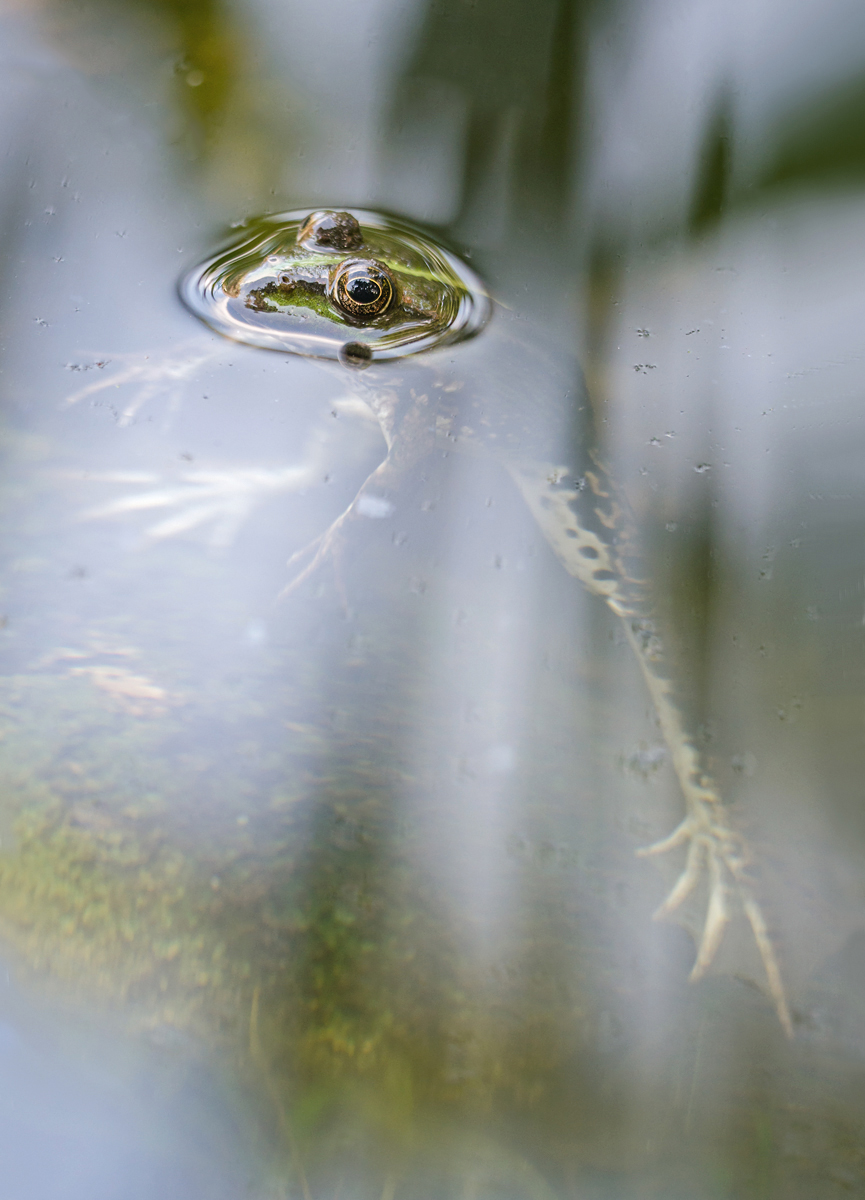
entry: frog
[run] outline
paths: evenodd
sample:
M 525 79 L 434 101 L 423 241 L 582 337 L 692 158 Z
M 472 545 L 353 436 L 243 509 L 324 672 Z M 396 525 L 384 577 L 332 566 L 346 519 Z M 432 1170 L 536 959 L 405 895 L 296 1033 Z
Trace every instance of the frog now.
M 339 361 L 350 366 L 362 366 L 470 338 L 487 323 L 492 304 L 479 279 L 458 256 L 404 222 L 379 218 L 372 212 L 319 210 L 311 213 L 281 214 L 249 222 L 241 238 L 181 278 L 178 293 L 187 307 L 217 331 L 251 345 Z
M 793 1022 L 779 959 L 752 873 L 754 855 L 743 833 L 736 827 L 677 697 L 629 502 L 599 451 L 593 407 L 575 359 L 545 346 L 532 329 L 493 299 L 466 259 L 411 222 L 360 208 L 281 212 L 248 223 L 226 246 L 184 274 L 177 288 L 186 307 L 219 334 L 254 346 L 318 358 L 344 378 L 378 423 L 387 452 L 342 513 L 308 545 L 292 555 L 284 597 L 303 585 L 351 539 L 353 525 L 381 506 L 430 455 L 439 452 L 493 458 L 507 472 L 542 535 L 565 572 L 613 612 L 639 667 L 683 798 L 683 818 L 669 835 L 636 851 L 640 857 L 655 857 L 685 847 L 685 866 L 653 917 L 658 921 L 672 916 L 705 878 L 709 895 L 690 979 L 698 981 L 712 966 L 736 908 L 747 918 L 765 972 L 767 989 L 785 1035 L 793 1037 Z

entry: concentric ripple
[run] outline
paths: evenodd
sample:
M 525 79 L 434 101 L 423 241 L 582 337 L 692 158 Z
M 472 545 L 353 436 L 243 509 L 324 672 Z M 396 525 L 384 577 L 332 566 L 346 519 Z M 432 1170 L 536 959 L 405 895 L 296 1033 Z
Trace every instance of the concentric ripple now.
M 482 282 L 462 260 L 410 223 L 374 212 L 354 209 L 285 212 L 250 221 L 229 245 L 185 274 L 178 283 L 181 299 L 192 312 L 220 334 L 255 346 L 341 361 L 359 367 L 373 360 L 401 357 L 474 336 L 488 320 L 492 307 Z

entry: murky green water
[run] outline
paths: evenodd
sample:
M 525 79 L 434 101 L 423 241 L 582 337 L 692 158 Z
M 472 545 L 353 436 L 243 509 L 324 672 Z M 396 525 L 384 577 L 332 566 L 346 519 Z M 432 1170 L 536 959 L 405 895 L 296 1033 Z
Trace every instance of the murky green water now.
M 0 1192 L 12 1198 L 234 1197 L 654 1200 L 850 1196 L 865 1189 L 865 906 L 861 824 L 863 605 L 861 350 L 863 209 L 858 10 L 843 4 L 721 11 L 710 5 L 396 3 L 314 9 L 292 2 L 10 6 L 2 17 L 3 488 L 0 713 L 0 1048 L 8 1088 L 0 1139 Z M 634 852 L 675 828 L 684 804 L 637 662 L 615 616 L 565 571 L 499 455 L 415 440 L 313 569 L 309 547 L 344 511 L 388 452 L 356 371 L 220 339 L 180 306 L 175 281 L 253 216 L 326 206 L 391 211 L 458 244 L 498 301 L 491 325 L 474 340 L 382 369 L 412 414 L 433 379 L 478 395 L 547 458 L 570 455 L 584 372 L 603 454 L 632 506 L 687 717 L 734 826 L 752 848 L 754 881 L 789 999 L 795 1037 L 785 1037 L 751 930 L 738 907 L 705 979 L 688 984 L 709 898 L 705 880 L 668 922 L 650 920 L 682 869 L 684 850 L 647 860 Z

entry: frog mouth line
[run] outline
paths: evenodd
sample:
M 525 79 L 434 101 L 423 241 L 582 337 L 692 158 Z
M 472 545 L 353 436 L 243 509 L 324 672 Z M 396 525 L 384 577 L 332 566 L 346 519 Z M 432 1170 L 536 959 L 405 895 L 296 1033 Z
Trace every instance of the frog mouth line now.
M 187 272 L 177 285 L 182 302 L 212 329 L 231 339 L 264 348 L 335 360 L 351 365 L 404 357 L 475 336 L 488 322 L 493 308 L 485 286 L 462 259 L 409 222 L 364 210 L 299 210 L 254 220 L 219 253 Z

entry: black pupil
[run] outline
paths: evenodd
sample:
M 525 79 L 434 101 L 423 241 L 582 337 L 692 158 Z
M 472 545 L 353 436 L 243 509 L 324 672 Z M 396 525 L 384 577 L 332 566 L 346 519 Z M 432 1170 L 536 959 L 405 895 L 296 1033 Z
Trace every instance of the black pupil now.
M 355 303 L 366 305 L 376 302 L 381 297 L 381 286 L 373 279 L 360 277 L 352 280 L 346 286 L 347 293 Z

